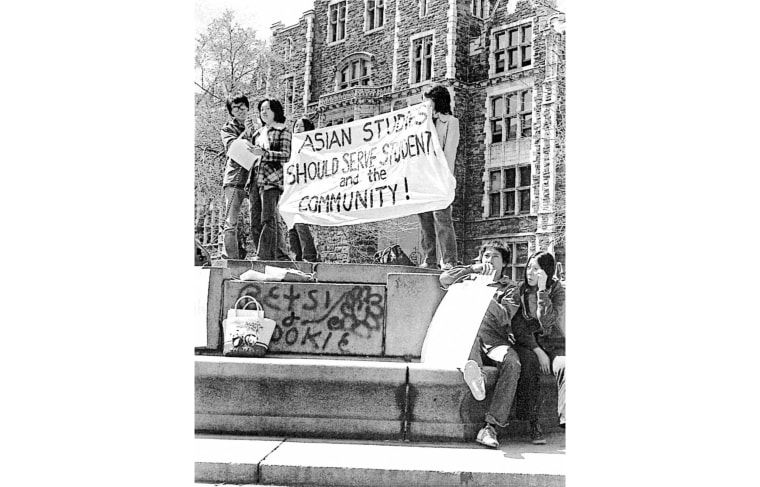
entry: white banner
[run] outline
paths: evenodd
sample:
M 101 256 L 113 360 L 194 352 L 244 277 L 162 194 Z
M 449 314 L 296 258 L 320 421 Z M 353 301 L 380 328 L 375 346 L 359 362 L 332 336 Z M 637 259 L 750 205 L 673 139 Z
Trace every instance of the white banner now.
M 390 219 L 449 207 L 454 198 L 456 182 L 449 168 L 435 130 L 432 118 L 432 102 L 426 102 L 374 117 L 334 126 L 294 134 L 290 159 L 284 166 L 284 191 L 279 204 L 279 210 L 288 227 L 292 228 L 295 222 L 329 226 L 349 225 Z

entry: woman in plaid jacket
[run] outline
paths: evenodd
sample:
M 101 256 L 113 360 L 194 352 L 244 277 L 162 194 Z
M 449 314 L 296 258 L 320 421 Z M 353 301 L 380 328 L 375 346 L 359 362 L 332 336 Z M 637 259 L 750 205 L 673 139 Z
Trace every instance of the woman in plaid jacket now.
M 262 157 L 253 167 L 251 173 L 249 200 L 251 204 L 252 226 L 252 236 L 254 244 L 257 244 L 257 260 L 289 260 L 288 256 L 279 251 L 282 245 L 278 221 L 278 201 L 283 191 L 283 164 L 290 159 L 292 131 L 285 125 L 284 109 L 277 99 L 264 99 L 258 103 L 259 117 L 263 125 L 253 136 L 253 153 Z

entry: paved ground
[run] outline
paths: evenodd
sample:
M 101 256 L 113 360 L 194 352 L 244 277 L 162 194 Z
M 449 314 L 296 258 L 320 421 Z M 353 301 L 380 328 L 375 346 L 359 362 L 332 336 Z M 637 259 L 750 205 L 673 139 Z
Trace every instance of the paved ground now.
M 386 441 L 357 441 L 280 438 L 209 436 L 197 436 L 195 442 L 196 481 L 205 483 L 196 485 L 265 485 L 334 486 L 343 485 L 360 486 L 429 485 L 433 486 L 520 485 L 564 486 L 565 464 L 565 432 L 557 432 L 547 435 L 547 445 L 532 445 L 525 439 L 503 440 L 500 449 L 490 449 L 474 443 L 406 443 Z

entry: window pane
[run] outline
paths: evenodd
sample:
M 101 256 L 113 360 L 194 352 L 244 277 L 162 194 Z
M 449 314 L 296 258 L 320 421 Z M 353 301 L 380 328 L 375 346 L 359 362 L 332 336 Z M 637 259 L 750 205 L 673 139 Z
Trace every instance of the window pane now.
M 507 114 L 510 115 L 516 114 L 518 111 L 518 102 L 519 102 L 517 94 L 511 94 L 507 96 Z
M 502 124 L 501 120 L 496 120 L 491 122 L 492 126 L 491 127 L 491 132 L 492 136 L 491 141 L 493 143 L 502 142 L 503 138 Z
M 510 117 L 506 119 L 507 127 L 507 135 L 506 140 L 512 140 L 516 139 L 517 135 L 518 125 L 517 117 Z
M 497 216 L 501 216 L 501 193 L 495 193 L 489 195 L 490 201 L 490 205 L 489 216 L 493 217 Z
M 530 213 L 530 190 L 519 190 L 520 196 L 520 213 Z
M 414 59 L 421 59 L 422 55 L 422 46 L 421 42 L 417 41 L 415 41 L 414 50 Z
M 521 115 L 521 123 L 522 127 L 521 134 L 522 137 L 528 137 L 532 135 L 532 114 Z
M 369 29 L 373 29 L 375 27 L 374 12 L 374 11 L 371 6 L 370 9 L 368 13 L 368 25 Z
M 531 182 L 531 166 L 524 166 L 519 168 L 519 173 L 520 177 L 519 186 L 529 186 Z
M 503 107 L 504 103 L 503 102 L 504 100 L 502 96 L 492 99 L 492 117 L 503 117 Z
M 507 168 L 505 172 L 505 183 L 504 188 L 514 188 L 516 187 L 516 183 L 515 179 L 516 175 L 515 168 L 513 167 L 511 168 Z
M 503 72 L 505 69 L 505 58 L 504 60 L 505 53 L 503 52 L 498 52 L 496 53 L 495 54 L 495 72 L 500 73 L 498 72 Z
M 530 25 L 528 25 L 522 27 L 522 42 L 523 44 L 532 42 L 531 41 L 531 29 L 532 29 Z
M 415 62 L 415 82 L 417 83 L 421 81 L 422 67 L 422 62 L 419 60 Z
M 509 38 L 509 46 L 515 46 L 519 44 L 518 39 L 518 31 L 517 29 L 513 29 L 508 32 Z
M 429 56 L 432 54 L 432 41 L 428 39 L 426 39 L 425 46 L 425 53 L 428 57 Z
M 432 67 L 432 58 L 428 57 L 427 59 L 426 57 L 426 64 L 425 79 L 427 80 L 431 79 Z
M 516 274 L 514 278 L 515 281 L 520 281 L 524 279 L 525 269 L 525 267 L 514 267 Z
M 515 192 L 507 192 L 504 194 L 505 200 L 505 206 L 504 215 L 513 215 L 515 212 Z
M 362 76 L 368 76 L 369 68 L 369 63 L 365 60 L 361 60 L 361 64 Z
M 490 174 L 490 187 L 491 191 L 498 190 L 496 189 L 501 189 L 501 170 L 497 170 L 495 171 L 491 171 Z
M 508 69 L 513 69 L 517 68 L 517 49 L 512 49 L 507 51 L 508 55 Z
M 497 50 L 502 49 L 507 46 L 505 44 L 506 33 L 505 32 L 501 32 L 495 35 L 495 49 Z
M 515 258 L 516 258 L 515 262 L 519 265 L 523 266 L 527 264 L 528 252 L 528 242 L 518 243 L 515 246 Z
M 522 104 L 521 111 L 528 111 L 532 110 L 532 92 L 533 91 L 529 90 L 524 92 L 521 95 L 522 100 Z
M 527 46 L 522 48 L 522 66 L 525 66 L 530 65 L 531 61 L 531 57 L 532 53 L 531 46 Z

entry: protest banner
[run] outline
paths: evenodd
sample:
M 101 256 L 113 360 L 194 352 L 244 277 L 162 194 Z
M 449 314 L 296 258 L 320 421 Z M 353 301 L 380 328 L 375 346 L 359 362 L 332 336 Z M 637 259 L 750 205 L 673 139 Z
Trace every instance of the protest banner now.
M 279 210 L 289 229 L 296 223 L 336 226 L 371 222 L 401 217 L 445 208 L 453 202 L 456 182 L 443 153 L 432 118 L 432 102 L 426 102 L 377 116 L 343 124 L 294 134 L 290 160 L 284 164 L 284 192 L 280 199 Z

